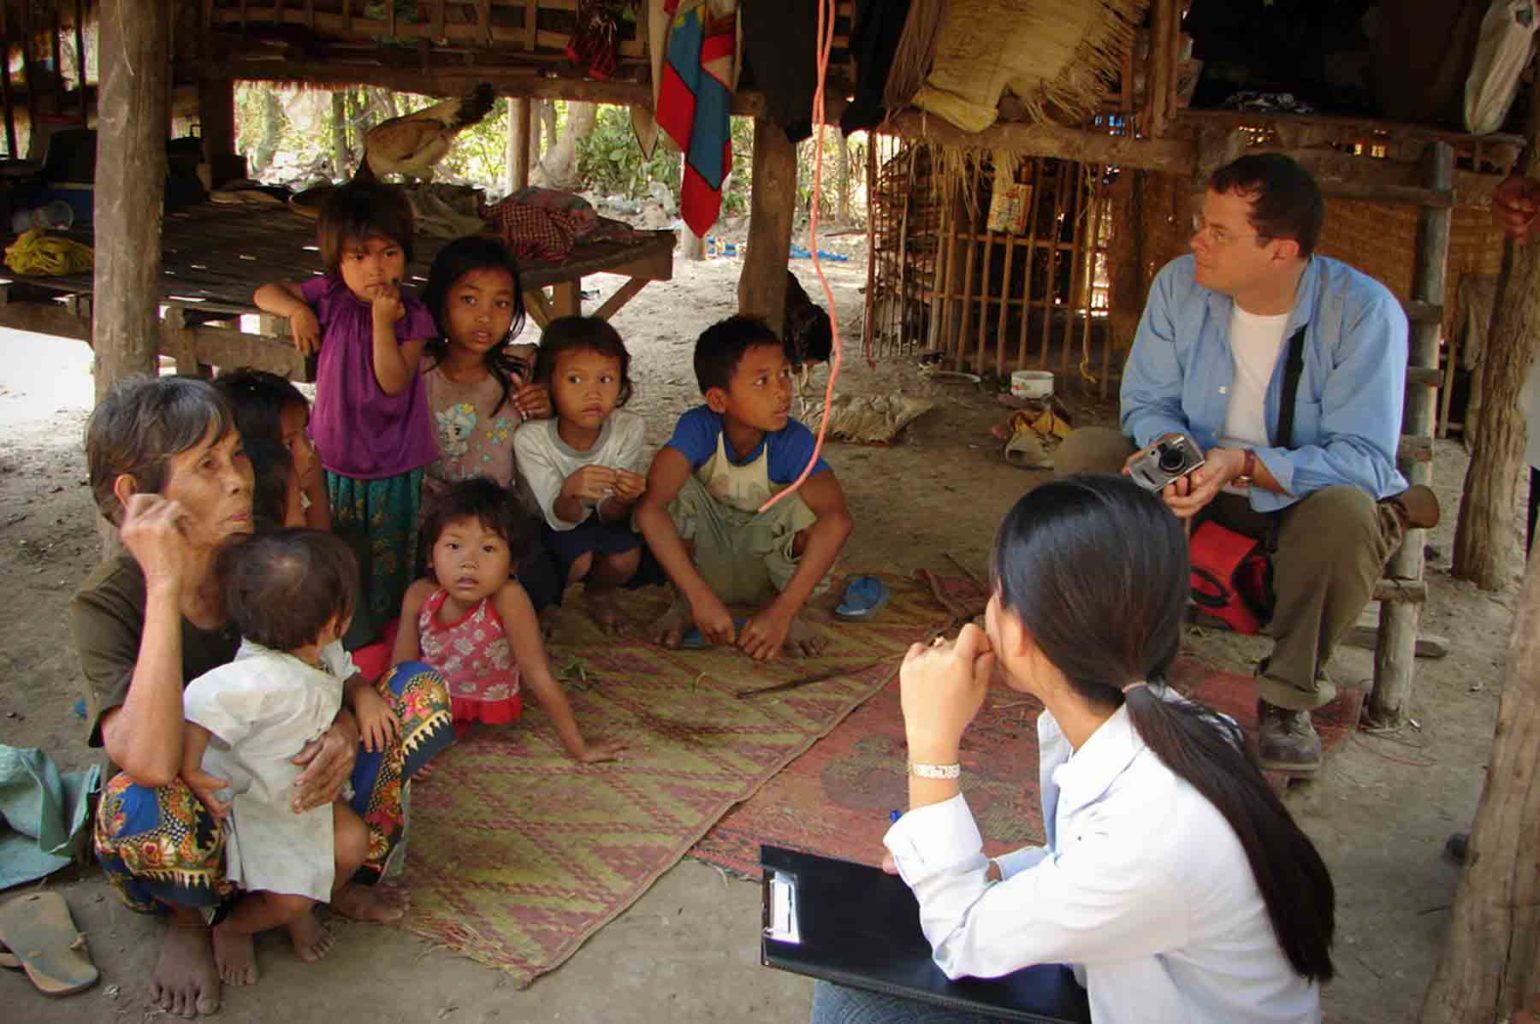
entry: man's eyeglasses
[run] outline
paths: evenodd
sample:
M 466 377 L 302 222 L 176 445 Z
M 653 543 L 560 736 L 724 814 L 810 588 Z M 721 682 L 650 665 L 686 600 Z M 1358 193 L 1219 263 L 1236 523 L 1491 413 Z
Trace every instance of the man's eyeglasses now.
M 1242 235 L 1235 235 L 1223 228 L 1209 224 L 1201 212 L 1193 214 L 1191 219 L 1192 231 L 1195 236 L 1206 233 L 1211 244 L 1217 247 L 1224 247 L 1244 238 L 1256 238 L 1260 244 L 1271 240 L 1270 236 L 1253 233 Z

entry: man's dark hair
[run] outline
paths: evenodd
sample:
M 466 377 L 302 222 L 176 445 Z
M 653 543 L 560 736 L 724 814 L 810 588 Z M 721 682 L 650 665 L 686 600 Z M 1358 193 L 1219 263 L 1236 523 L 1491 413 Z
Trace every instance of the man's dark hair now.
M 748 349 L 762 345 L 782 347 L 782 341 L 763 319 L 742 315 L 734 315 L 711 325 L 698 337 L 694 354 L 694 367 L 700 391 L 703 395 L 711 388 L 727 389 L 739 363 Z
M 328 532 L 299 529 L 282 529 L 253 536 L 220 549 L 217 564 L 228 616 L 244 638 L 275 651 L 291 651 L 316 641 L 322 630 L 335 616 L 345 620 L 352 614 L 359 581 L 356 561 L 346 542 Z
M 1235 193 L 1250 200 L 1252 205 L 1249 221 L 1261 240 L 1276 239 L 1293 240 L 1298 244 L 1301 256 L 1311 256 L 1319 239 L 1325 219 L 1325 201 L 1317 184 L 1309 172 L 1291 158 L 1276 152 L 1243 156 L 1215 171 L 1208 182 L 1208 188 L 1218 193 Z
M 87 427 L 85 442 L 91 488 L 100 512 L 112 523 L 120 524 L 124 510 L 113 490 L 116 479 L 124 474 L 134 478 L 139 493 L 159 493 L 166 483 L 167 467 L 172 457 L 197 445 L 212 431 L 217 439 L 234 426 L 233 414 L 224 396 L 206 380 L 183 376 L 164 377 L 134 377 L 118 383 L 93 411 Z
M 319 213 L 317 228 L 318 245 L 324 266 L 329 273 L 338 274 L 344 245 L 350 240 L 362 242 L 376 236 L 388 239 L 401 246 L 406 262 L 410 263 L 413 253 L 414 218 L 410 202 L 399 188 L 379 183 L 351 182 L 337 188 L 323 203 Z
M 552 321 L 543 331 L 536 355 L 534 378 L 536 382 L 548 384 L 555 371 L 557 359 L 562 352 L 591 351 L 600 355 L 617 359 L 620 365 L 621 386 L 616 402 L 617 407 L 623 407 L 633 394 L 633 384 L 629 375 L 631 358 L 620 335 L 607 321 L 595 316 L 569 316 Z
M 426 503 L 424 519 L 419 533 L 422 547 L 423 561 L 432 572 L 432 550 L 442 532 L 451 522 L 474 518 L 484 527 L 502 537 L 509 547 L 512 563 L 517 564 L 528 552 L 531 530 L 530 518 L 514 493 L 487 477 L 472 477 L 455 483 Z

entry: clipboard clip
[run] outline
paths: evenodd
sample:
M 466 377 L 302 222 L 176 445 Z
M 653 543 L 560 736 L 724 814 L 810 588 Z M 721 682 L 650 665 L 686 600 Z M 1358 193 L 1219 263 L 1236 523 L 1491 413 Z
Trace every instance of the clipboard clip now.
M 797 910 L 797 879 L 794 873 L 777 869 L 766 869 L 764 877 L 763 918 L 763 928 L 765 936 L 774 941 L 792 944 L 801 944 Z

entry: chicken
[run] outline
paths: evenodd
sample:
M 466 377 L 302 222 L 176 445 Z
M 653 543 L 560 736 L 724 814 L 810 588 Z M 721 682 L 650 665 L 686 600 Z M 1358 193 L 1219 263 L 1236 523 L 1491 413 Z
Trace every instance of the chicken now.
M 367 131 L 364 140 L 364 155 L 354 180 L 376 180 L 391 172 L 408 178 L 431 181 L 434 166 L 447 152 L 457 134 L 464 129 L 481 121 L 492 108 L 494 100 L 492 87 L 484 82 L 461 98 L 446 100 L 415 112 L 387 120 Z
M 783 350 L 794 371 L 799 411 L 806 415 L 808 407 L 806 395 L 814 364 L 827 362 L 832 354 L 832 327 L 829 315 L 824 309 L 813 302 L 794 274 L 788 270 L 783 326 Z

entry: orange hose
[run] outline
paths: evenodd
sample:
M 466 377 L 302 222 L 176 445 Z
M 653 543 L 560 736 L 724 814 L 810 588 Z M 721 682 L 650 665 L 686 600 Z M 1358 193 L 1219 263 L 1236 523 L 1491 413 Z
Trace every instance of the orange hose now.
M 810 210 L 809 245 L 813 266 L 826 300 L 830 319 L 832 344 L 829 379 L 826 388 L 823 414 L 815 439 L 815 448 L 806 466 L 792 483 L 769 498 L 758 510 L 762 513 L 798 490 L 808 478 L 819 461 L 825 441 L 830 410 L 843 360 L 839 323 L 834 296 L 821 265 L 818 243 L 818 230 L 821 200 L 821 183 L 824 140 L 825 85 L 832 52 L 835 22 L 835 0 L 818 0 L 817 44 L 816 49 L 816 86 L 813 101 L 812 121 L 816 131 L 813 192 Z

